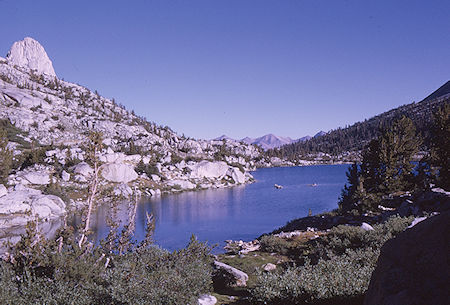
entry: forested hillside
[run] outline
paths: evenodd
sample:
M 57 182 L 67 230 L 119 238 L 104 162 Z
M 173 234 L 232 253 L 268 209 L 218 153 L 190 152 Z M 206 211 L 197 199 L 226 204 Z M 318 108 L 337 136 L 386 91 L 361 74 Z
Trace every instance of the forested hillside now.
M 295 159 L 312 154 L 325 153 L 335 155 L 350 151 L 360 151 L 370 140 L 380 136 L 380 131 L 391 125 L 393 121 L 404 116 L 409 117 L 414 123 L 418 132 L 422 135 L 423 139 L 422 149 L 428 149 L 430 134 L 430 126 L 432 119 L 432 114 L 439 106 L 449 102 L 450 96 L 450 81 L 449 81 L 422 101 L 401 106 L 366 120 L 362 122 L 358 122 L 350 126 L 334 130 L 320 137 L 316 137 L 304 142 L 299 142 L 283 146 L 277 149 L 271 150 L 267 152 L 270 156 L 275 156 L 290 159 Z

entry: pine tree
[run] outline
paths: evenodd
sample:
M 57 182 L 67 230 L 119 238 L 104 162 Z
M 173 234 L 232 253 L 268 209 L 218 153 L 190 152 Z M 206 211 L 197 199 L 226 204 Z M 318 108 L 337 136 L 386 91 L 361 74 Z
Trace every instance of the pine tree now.
M 432 131 L 432 142 L 431 157 L 433 166 L 437 167 L 439 171 L 439 174 L 437 178 L 437 184 L 447 190 L 450 190 L 450 104 L 447 103 L 440 107 L 434 115 L 434 119 Z
M 417 135 L 412 121 L 405 117 L 394 122 L 391 127 L 384 130 L 378 138 L 371 141 L 364 149 L 362 155 L 362 162 L 359 171 L 356 165 L 352 166 L 347 174 L 348 179 L 348 183 L 343 190 L 341 195 L 340 206 L 341 210 L 346 211 L 356 208 L 361 212 L 370 209 L 376 209 L 378 203 L 383 197 L 398 191 L 407 191 L 412 189 L 417 182 L 413 173 L 414 165 L 411 161 L 415 153 L 417 153 L 421 141 Z
M 349 168 L 346 174 L 347 178 L 347 183 L 341 193 L 341 196 L 339 202 L 339 209 L 344 212 L 352 210 L 358 208 L 358 204 L 362 196 L 361 197 L 363 190 L 360 181 L 360 172 L 356 163 L 353 163 Z
M 403 191 L 411 189 L 414 180 L 413 170 L 415 165 L 411 163 L 412 158 L 417 152 L 421 143 L 421 139 L 417 136 L 415 127 L 413 123 L 410 119 L 403 116 L 402 118 L 394 122 L 390 128 L 382 133 L 379 143 L 380 143 L 379 152 L 380 166 L 379 170 L 380 180 L 379 190 L 386 195 L 396 191 Z

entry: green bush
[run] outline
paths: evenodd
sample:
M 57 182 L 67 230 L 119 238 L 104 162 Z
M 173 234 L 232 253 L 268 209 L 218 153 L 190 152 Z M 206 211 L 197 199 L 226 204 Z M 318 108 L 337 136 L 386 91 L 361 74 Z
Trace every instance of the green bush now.
M 142 174 L 144 173 L 149 177 L 154 174 L 157 175 L 159 174 L 159 171 L 155 164 L 153 163 L 144 164 L 142 160 L 141 159 L 137 165 L 136 164 L 135 170 L 137 173 Z
M 267 252 L 274 253 L 274 252 L 283 254 L 287 254 L 289 251 L 291 247 L 291 243 L 289 242 L 285 239 L 272 235 L 265 235 L 260 238 L 260 242 L 261 250 Z
M 329 304 L 336 304 L 342 302 L 346 304 L 352 300 L 361 300 L 367 288 L 381 248 L 384 243 L 406 229 L 412 221 L 413 217 L 404 218 L 395 216 L 383 223 L 374 226 L 374 230 L 366 231 L 359 227 L 342 225 L 332 228 L 328 233 L 302 245 L 298 245 L 298 249 L 293 248 L 293 244 L 281 238 L 273 236 L 263 236 L 260 241 L 262 249 L 270 252 L 287 253 L 292 256 L 296 254 L 295 260 L 305 265 L 297 267 L 292 267 L 278 273 L 263 273 L 258 276 L 256 287 L 251 290 L 252 298 L 255 303 L 272 304 L 288 304 L 317 303 L 325 302 Z
M 192 239 L 189 245 L 185 249 L 171 253 L 156 247 L 152 247 L 123 256 L 117 262 L 118 266 L 108 273 L 108 280 L 112 286 L 112 295 L 114 299 L 124 304 L 128 304 L 132 300 L 130 304 L 195 304 L 199 295 L 209 291 L 211 284 L 212 262 L 209 256 L 209 249 L 194 239 Z
M 303 267 L 291 267 L 282 273 L 262 273 L 258 276 L 256 287 L 251 290 L 252 300 L 255 303 L 268 304 L 292 304 L 315 303 L 326 300 L 331 303 L 347 300 L 354 298 L 360 298 L 364 294 L 368 287 L 372 271 L 374 270 L 379 251 L 368 248 L 364 250 L 347 250 L 345 254 L 340 256 L 334 256 L 330 259 L 320 259 L 316 265 L 311 265 L 308 260 Z
M 118 254 L 116 246 L 110 247 L 104 243 L 98 247 L 86 243 L 80 248 L 75 240 L 73 231 L 67 229 L 58 233 L 56 239 L 48 240 L 36 233 L 34 223 L 29 223 L 27 233 L 14 248 L 8 262 L 0 260 L 0 304 L 176 304 L 194 304 L 199 295 L 210 291 L 212 267 L 210 248 L 193 238 L 186 248 L 171 253 L 153 246 L 140 245 L 129 248 L 129 252 Z

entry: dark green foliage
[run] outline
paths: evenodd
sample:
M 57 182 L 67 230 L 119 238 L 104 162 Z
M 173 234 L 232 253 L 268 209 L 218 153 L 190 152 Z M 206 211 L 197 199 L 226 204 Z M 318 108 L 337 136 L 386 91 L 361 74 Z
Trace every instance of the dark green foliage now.
M 348 127 L 338 129 L 331 131 L 325 135 L 311 139 L 307 141 L 295 143 L 283 146 L 278 149 L 270 150 L 266 153 L 270 156 L 275 156 L 294 160 L 300 157 L 306 158 L 308 154 L 313 154 L 321 152 L 336 155 L 348 151 L 355 151 L 362 150 L 371 140 L 380 136 L 382 130 L 403 116 L 409 117 L 414 123 L 417 129 L 418 133 L 422 134 L 424 141 L 420 149 L 429 149 L 431 139 L 430 132 L 432 124 L 432 115 L 443 103 L 448 103 L 449 97 L 442 98 L 428 99 L 421 102 L 404 105 L 364 121 L 356 123 Z
M 184 160 L 183 158 L 178 155 L 174 154 L 172 154 L 171 157 L 171 164 L 173 164 L 174 165 L 179 163 Z
M 371 141 L 362 154 L 363 159 L 359 171 L 356 165 L 352 166 L 347 174 L 348 180 L 348 184 L 344 187 L 339 204 L 341 211 L 348 211 L 356 208 L 360 212 L 376 209 L 379 201 L 383 196 L 387 196 L 395 192 L 404 192 L 413 189 L 417 182 L 413 172 L 414 166 L 411 162 L 420 145 L 420 138 L 417 136 L 415 128 L 411 120 L 403 116 L 402 118 L 394 122 L 390 128 L 384 130 L 378 138 Z
M 59 232 L 54 239 L 48 240 L 36 233 L 34 222 L 27 227 L 27 233 L 15 247 L 8 261 L 0 261 L 0 303 L 5 304 L 167 304 L 194 304 L 199 295 L 210 291 L 211 282 L 211 262 L 210 249 L 193 238 L 185 249 L 171 253 L 152 246 L 137 246 L 128 252 L 120 254 L 102 247 L 85 244 L 80 248 L 76 242 L 72 231 L 68 229 Z
M 218 151 L 214 153 L 214 160 L 218 161 L 222 161 L 225 160 L 226 157 L 232 155 L 232 151 L 226 146 L 226 142 L 227 141 L 223 140 L 223 144 L 220 147 Z
M 386 223 L 375 225 L 373 231 L 365 231 L 359 227 L 345 226 L 339 226 L 334 228 L 327 234 L 310 241 L 300 250 L 304 251 L 297 260 L 302 266 L 292 266 L 280 272 L 268 273 L 261 273 L 257 278 L 256 288 L 251 289 L 252 301 L 258 304 L 348 304 L 355 302 L 360 305 L 368 287 L 372 272 L 374 270 L 381 246 L 387 241 L 406 229 L 408 225 L 412 222 L 413 218 L 391 217 Z M 276 245 L 283 245 L 277 241 Z
M 357 202 L 362 195 L 361 192 L 362 187 L 359 175 L 358 165 L 354 162 L 349 168 L 346 174 L 347 178 L 347 183 L 342 190 L 341 195 L 339 202 L 339 209 L 342 211 L 348 211 L 357 208 Z
M 161 249 L 154 247 L 139 250 L 121 257 L 116 262 L 117 266 L 108 275 L 108 280 L 112 285 L 112 295 L 114 299 L 125 304 L 131 303 L 136 304 L 195 304 L 199 295 L 207 291 L 211 284 L 211 265 L 212 261 L 209 255 L 209 249 L 199 242 L 192 238 L 187 248 L 171 253 Z
M 47 146 L 40 146 L 37 141 L 33 141 L 29 149 L 24 150 L 21 155 L 17 158 L 15 167 L 21 170 L 36 164 L 46 164 L 45 160 L 46 158 L 46 152 L 55 148 L 51 145 Z
M 313 265 L 308 261 L 302 266 L 289 268 L 282 273 L 262 273 L 257 279 L 257 283 L 255 288 L 251 290 L 252 298 L 253 303 L 261 304 L 352 304 L 351 301 L 358 300 L 362 300 L 365 292 L 369 284 L 372 272 L 380 251 L 369 249 L 364 250 L 348 250 L 344 255 L 333 257 L 329 260 L 321 259 L 317 264 Z
M 413 182 L 413 172 L 414 164 L 410 163 L 417 152 L 421 141 L 416 132 L 416 129 L 412 121 L 404 116 L 400 120 L 394 122 L 392 126 L 383 132 L 379 140 L 378 159 L 380 164 L 377 169 L 380 177 L 380 181 L 379 190 L 384 194 L 389 194 L 396 191 L 403 191 L 411 189 Z
M 370 247 L 374 249 L 380 249 L 381 247 L 387 240 L 391 239 L 401 232 L 403 232 L 412 221 L 413 217 L 404 218 L 395 216 L 390 218 L 389 220 L 382 224 L 374 225 L 374 230 L 365 231 L 359 227 L 342 225 L 332 228 L 328 234 L 321 238 L 311 241 L 310 245 L 311 249 L 309 254 L 311 259 L 320 258 L 327 258 L 330 254 L 335 255 L 341 255 L 345 253 L 347 249 L 357 250 Z
M 151 163 L 145 164 L 144 163 L 141 159 L 137 165 L 136 164 L 135 171 L 140 174 L 144 174 L 144 173 L 149 177 L 154 174 L 157 175 L 159 174 L 159 171 L 155 163 Z
M 9 141 L 18 143 L 26 147 L 28 146 L 28 143 L 24 141 L 23 136 L 27 136 L 27 133 L 21 130 L 12 124 L 9 119 L 0 119 L 0 128 L 6 131 L 6 135 Z
M 2 128 L 0 126 L 0 183 L 4 184 L 8 182 L 7 181 L 8 176 L 12 169 L 13 161 L 13 152 L 7 147 L 9 142 L 8 140 L 6 131 Z
M 446 190 L 450 190 L 450 103 L 445 103 L 442 107 L 438 109 L 434 116 L 434 122 L 432 132 L 433 135 L 432 140 L 431 161 L 433 165 L 439 169 L 439 175 L 437 181 L 438 185 L 446 189 Z
M 280 253 L 285 255 L 289 253 L 291 247 L 289 246 L 292 244 L 285 239 L 272 235 L 265 235 L 260 238 L 260 240 L 261 250 L 266 252 L 273 253 Z

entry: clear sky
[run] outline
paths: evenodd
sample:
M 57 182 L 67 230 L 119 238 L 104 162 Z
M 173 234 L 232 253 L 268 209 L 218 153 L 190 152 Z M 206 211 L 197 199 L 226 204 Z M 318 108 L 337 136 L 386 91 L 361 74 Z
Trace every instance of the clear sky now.
M 211 138 L 226 134 L 234 138 L 255 137 L 269 133 L 296 138 L 352 124 L 403 104 L 419 101 L 450 79 L 450 1 L 341 0 L 271 0 L 228 0 L 94 1 L 0 0 L 0 56 L 4 57 L 13 42 L 28 36 L 35 38 L 44 46 L 59 77 L 85 86 L 117 101 L 158 124 L 167 125 L 179 133 L 198 138 Z

